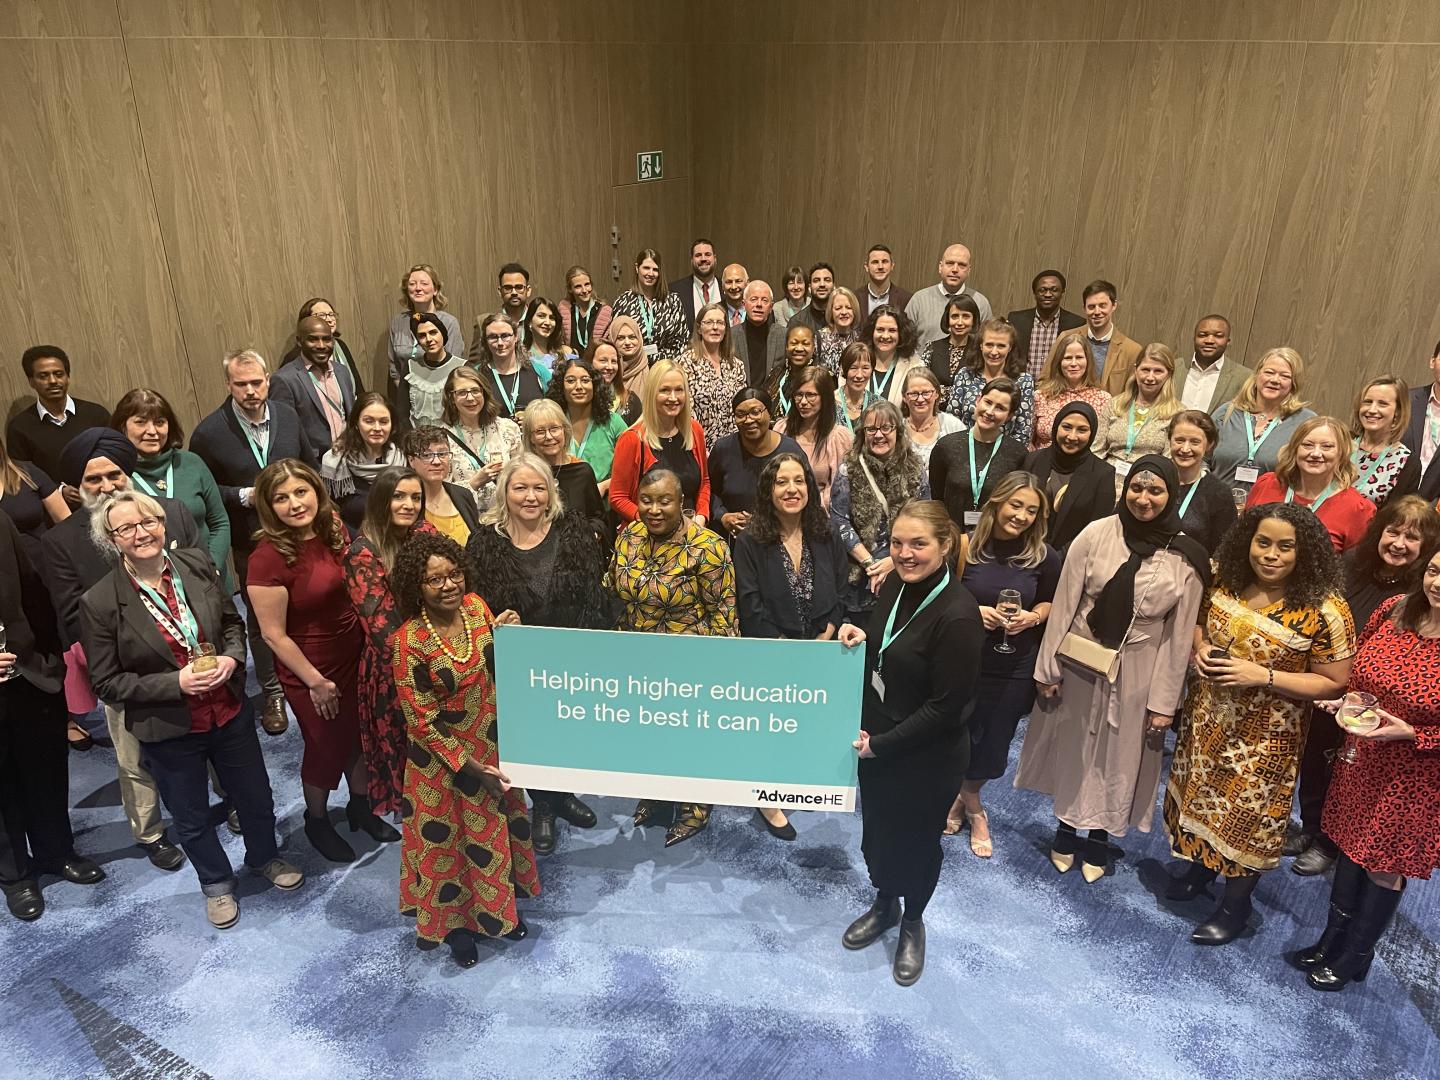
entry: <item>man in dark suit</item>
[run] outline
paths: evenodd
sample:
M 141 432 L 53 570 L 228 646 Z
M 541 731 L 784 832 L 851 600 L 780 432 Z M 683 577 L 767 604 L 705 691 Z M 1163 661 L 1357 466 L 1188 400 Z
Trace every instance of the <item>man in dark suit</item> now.
M 868 251 L 865 264 L 866 284 L 856 291 L 862 305 L 856 316 L 857 325 L 862 325 L 870 312 L 887 303 L 904 311 L 913 293 L 894 284 L 892 277 L 895 266 L 891 249 L 883 243 L 872 244 Z
M 1059 270 L 1042 270 L 1032 281 L 1031 289 L 1035 302 L 1034 307 L 1010 312 L 1007 317 L 1017 332 L 1016 352 L 1025 360 L 1027 370 L 1036 380 L 1040 377 L 1051 349 L 1059 333 L 1083 326 L 1086 320 L 1080 315 L 1063 308 L 1062 303 L 1067 281 Z
M 230 398 L 198 424 L 191 437 L 190 449 L 205 462 L 213 474 L 230 518 L 233 557 L 237 579 L 243 590 L 258 519 L 253 503 L 254 481 L 268 462 L 297 457 L 313 466 L 318 465 L 302 439 L 300 420 L 294 409 L 282 402 L 269 400 L 269 380 L 265 359 L 253 350 L 240 350 L 227 355 L 223 364 Z M 257 677 L 266 698 L 260 722 L 267 734 L 279 735 L 288 728 L 283 693 L 275 671 L 273 655 L 260 634 L 259 621 L 247 607 L 248 635 Z
M 1440 432 L 1440 342 L 1437 342 L 1428 366 L 1432 382 L 1412 389 L 1410 393 L 1410 420 L 1403 438 L 1404 444 L 1419 458 L 1422 474 L 1418 494 L 1432 502 L 1440 498 Z
M 52 872 L 78 884 L 94 884 L 106 876 L 94 862 L 76 853 L 68 812 L 68 750 L 66 742 L 62 650 L 54 613 L 47 602 L 45 585 L 26 555 L 13 520 L 0 511 L 0 617 L 5 628 L 4 646 L 0 646 L 0 785 L 0 884 L 12 915 L 29 922 L 42 916 L 45 904 L 37 882 L 37 873 Z
M 669 290 L 679 296 L 685 315 L 687 335 L 693 333 L 696 312 L 709 303 L 720 303 L 723 298 L 721 283 L 716 279 L 715 270 L 717 260 L 712 242 L 704 237 L 693 240 L 690 252 L 692 275 L 669 282 Z
M 110 573 L 114 563 L 92 543 L 90 525 L 93 513 L 104 506 L 113 492 L 128 489 L 138 452 L 120 432 L 99 428 L 81 433 L 67 445 L 61 457 L 61 478 L 81 490 L 82 504 L 71 516 L 45 532 L 42 541 L 52 598 L 62 638 L 67 644 L 81 641 L 80 600 L 87 590 Z M 157 868 L 175 870 L 184 862 L 184 855 L 166 839 L 155 782 L 140 762 L 139 744 L 125 726 L 123 710 L 105 702 L 107 726 L 115 750 L 122 801 L 135 840 Z M 169 499 L 158 500 L 166 512 L 167 548 L 203 547 L 194 518 L 183 504 Z
M 296 341 L 301 351 L 300 362 L 281 368 L 270 377 L 269 400 L 287 405 L 300 417 L 304 461 L 317 462 L 343 431 L 356 399 L 356 389 L 348 371 L 332 362 L 334 342 L 333 333 L 324 319 L 313 316 L 301 320 L 297 326 Z
M 759 388 L 770 368 L 785 352 L 786 327 L 773 317 L 773 295 L 768 283 L 755 279 L 747 285 L 744 294 L 746 317 L 741 326 L 731 332 L 737 356 L 745 367 L 748 385 Z

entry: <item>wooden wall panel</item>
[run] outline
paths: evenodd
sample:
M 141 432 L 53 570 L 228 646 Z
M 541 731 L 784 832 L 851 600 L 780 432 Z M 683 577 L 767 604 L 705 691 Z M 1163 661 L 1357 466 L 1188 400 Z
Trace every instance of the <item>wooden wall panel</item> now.
M 117 6 L 111 0 L 6 0 L 0 7 L 0 38 L 114 37 L 118 32 Z

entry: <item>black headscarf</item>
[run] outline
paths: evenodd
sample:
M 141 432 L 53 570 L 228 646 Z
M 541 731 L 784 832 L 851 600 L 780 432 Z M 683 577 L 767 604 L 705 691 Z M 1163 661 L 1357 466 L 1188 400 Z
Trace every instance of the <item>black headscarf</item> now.
M 1133 515 L 1123 494 L 1116 507 L 1130 556 L 1102 589 L 1088 618 L 1089 627 L 1099 642 L 1110 648 L 1119 647 L 1134 617 L 1136 575 L 1143 561 L 1163 549 L 1175 550 L 1194 568 L 1205 589 L 1210 585 L 1210 562 L 1208 553 L 1200 543 L 1182 533 L 1178 507 L 1180 484 L 1177 470 L 1173 463 L 1160 455 L 1146 454 L 1132 464 L 1127 479 L 1149 473 L 1161 479 L 1169 495 L 1165 508 L 1152 520 L 1142 522 Z
M 1087 457 L 1098 433 L 1098 418 L 1093 408 L 1086 402 L 1077 400 L 1064 405 L 1056 415 L 1052 424 L 1050 451 L 1051 471 L 1065 475 L 1072 473 Z M 1061 422 L 1068 416 L 1073 414 L 1081 414 L 1090 424 L 1090 438 L 1082 449 L 1074 453 L 1067 453 L 1061 447 L 1058 441 L 1058 433 Z

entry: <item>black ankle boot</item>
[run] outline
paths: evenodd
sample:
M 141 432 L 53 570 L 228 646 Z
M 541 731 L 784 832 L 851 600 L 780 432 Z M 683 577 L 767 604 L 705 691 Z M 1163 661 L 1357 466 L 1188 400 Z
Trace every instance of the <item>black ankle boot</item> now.
M 401 839 L 400 833 L 387 823 L 373 813 L 368 796 L 352 793 L 346 808 L 346 816 L 351 832 L 362 831 L 378 842 L 384 843 L 395 842 Z
M 1342 947 L 1350 922 L 1358 907 L 1364 883 L 1367 879 L 1366 872 L 1342 853 L 1336 862 L 1330 898 L 1327 925 L 1318 942 L 1312 947 L 1298 951 L 1291 956 L 1291 963 L 1302 970 L 1311 970 L 1323 966 L 1328 956 L 1337 954 Z
M 1208 895 L 1210 883 L 1217 877 L 1217 872 L 1206 867 L 1201 862 L 1192 862 L 1183 873 L 1172 878 L 1165 891 L 1166 898 L 1175 901 L 1189 901 L 1201 895 Z
M 842 937 L 842 942 L 847 949 L 856 950 L 866 948 L 877 940 L 888 930 L 901 921 L 901 905 L 898 897 L 884 898 L 878 894 L 876 899 L 869 910 L 847 928 Z
M 304 819 L 304 831 L 307 838 L 318 853 L 331 862 L 348 863 L 355 861 L 356 856 L 352 847 L 338 834 L 328 816 L 318 818 L 312 817 L 307 813 Z
M 1217 946 L 1227 944 L 1245 930 L 1252 908 L 1251 897 L 1259 879 L 1259 874 L 1226 878 L 1225 897 L 1214 913 L 1191 934 L 1191 941 L 1197 944 Z
M 1343 942 L 1336 951 L 1329 953 L 1323 963 L 1309 972 L 1307 982 L 1314 989 L 1322 991 L 1341 991 L 1352 981 L 1364 981 L 1373 960 L 1375 946 L 1391 921 L 1403 895 L 1403 884 L 1401 890 L 1390 890 L 1376 884 L 1366 875 L 1361 882 L 1362 893 L 1358 909 L 1351 919 Z
M 1102 829 L 1090 829 L 1082 848 L 1082 876 L 1087 883 L 1093 883 L 1104 876 L 1108 869 L 1110 858 L 1110 850 L 1108 832 Z
M 552 854 L 556 848 L 555 811 L 549 803 L 537 801 L 533 805 L 531 811 L 531 842 L 535 854 L 545 856 Z
M 463 931 L 455 931 L 451 939 L 451 955 L 455 963 L 462 968 L 470 968 L 478 964 L 478 949 L 475 939 L 470 933 Z
M 901 921 L 899 941 L 893 962 L 892 973 L 895 983 L 905 986 L 913 985 L 920 977 L 923 972 L 925 957 L 925 929 L 922 918 L 911 919 L 907 918 Z

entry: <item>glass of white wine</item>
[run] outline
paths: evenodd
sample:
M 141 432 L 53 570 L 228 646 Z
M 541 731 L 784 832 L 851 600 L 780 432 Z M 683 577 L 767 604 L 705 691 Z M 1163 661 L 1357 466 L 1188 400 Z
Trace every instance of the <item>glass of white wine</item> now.
M 1376 710 L 1377 698 L 1369 693 L 1351 691 L 1345 694 L 1337 711 L 1337 720 L 1342 729 L 1352 734 L 1364 734 L 1374 731 L 1380 726 L 1381 720 Z M 1339 753 L 1340 760 L 1353 765 L 1357 756 L 1357 743 L 1353 740 L 1347 740 L 1347 744 Z
M 1005 654 L 1013 654 L 1016 650 L 1009 642 L 1010 629 L 1009 625 L 1010 621 L 1021 609 L 1021 595 L 1018 590 L 1010 589 L 1000 590 L 997 601 L 996 609 L 1005 620 L 1004 635 L 1002 641 L 993 648 L 995 652 Z

